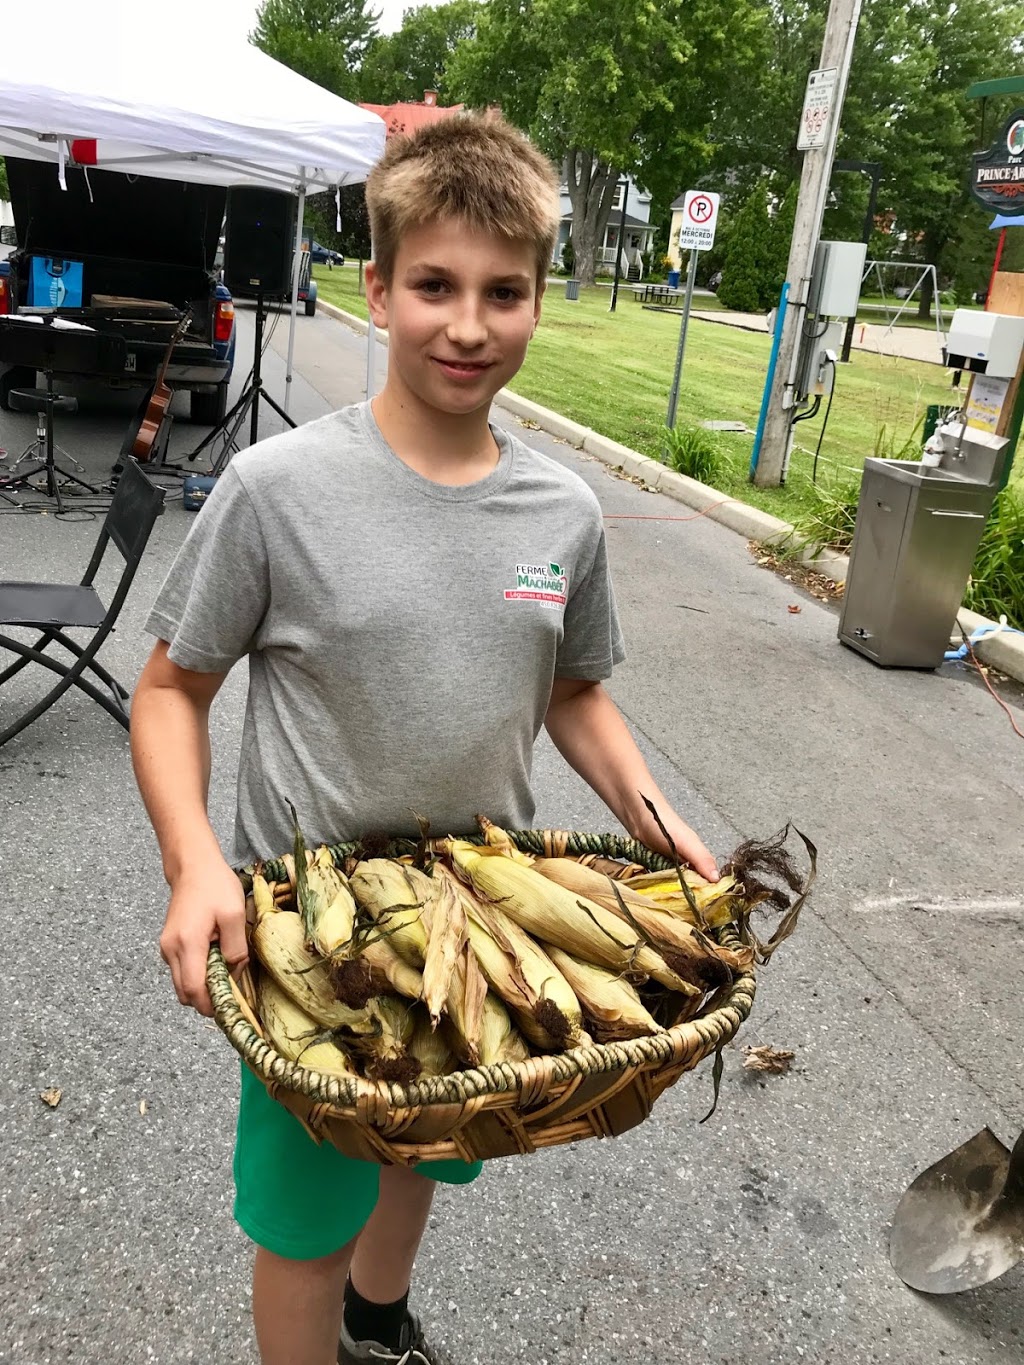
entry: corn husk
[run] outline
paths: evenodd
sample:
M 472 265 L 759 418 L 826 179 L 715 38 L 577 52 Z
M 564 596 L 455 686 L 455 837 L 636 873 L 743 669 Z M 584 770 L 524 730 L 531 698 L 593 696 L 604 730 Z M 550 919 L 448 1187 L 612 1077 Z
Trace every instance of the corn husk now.
M 549 951 L 553 962 L 573 988 L 595 1039 L 602 1044 L 662 1032 L 661 1028 L 643 1005 L 635 987 L 623 978 L 605 969 L 579 960 L 553 946 Z
M 551 943 L 579 958 L 618 972 L 629 971 L 653 977 L 660 983 L 685 994 L 697 993 L 697 988 L 670 968 L 664 957 L 646 944 L 634 928 L 592 901 L 568 891 L 533 870 L 489 848 L 480 848 L 463 841 L 447 841 L 448 855 L 481 897 L 500 903 L 502 910 L 542 943 Z
M 516 1024 L 529 1041 L 546 1050 L 563 1050 L 584 1043 L 582 1011 L 570 985 L 554 965 L 549 955 L 497 904 L 486 902 L 459 881 L 451 870 L 439 864 L 434 874 L 449 884 L 464 906 L 470 945 L 491 988 L 510 1009 Z
M 625 923 L 633 922 L 647 940 L 683 978 L 704 989 L 712 989 L 729 980 L 731 976 L 748 965 L 751 959 L 749 951 L 739 953 L 720 947 L 707 937 L 628 886 L 614 886 L 598 872 L 569 859 L 538 859 L 534 865 L 535 871 L 566 889 L 596 903 Z
M 352 1076 L 358 1075 L 349 1057 L 336 1042 L 327 1038 L 319 1023 L 300 1008 L 265 970 L 258 973 L 255 989 L 258 1010 L 265 1035 L 279 1054 L 307 1068 L 327 1075 Z

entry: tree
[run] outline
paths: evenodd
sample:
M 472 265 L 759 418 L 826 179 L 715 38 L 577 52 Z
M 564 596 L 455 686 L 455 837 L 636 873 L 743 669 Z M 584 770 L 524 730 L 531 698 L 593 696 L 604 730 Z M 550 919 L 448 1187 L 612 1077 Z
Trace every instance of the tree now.
M 773 305 L 775 300 L 770 297 L 770 288 L 775 266 L 771 224 L 768 211 L 768 196 L 765 180 L 756 183 L 736 216 L 730 236 L 718 297 L 727 308 L 742 312 L 757 312 Z M 786 262 L 783 257 L 783 276 Z
M 359 99 L 359 66 L 376 29 L 378 15 L 367 11 L 367 0 L 264 0 L 257 12 L 257 25 L 249 39 L 265 53 L 331 92 L 353 100 Z
M 0 155 L 0 201 L 9 201 L 10 195 L 7 178 L 6 163 L 6 158 Z
M 360 79 L 363 100 L 379 104 L 421 100 L 425 90 L 437 90 L 441 104 L 453 103 L 446 70 L 452 55 L 461 43 L 474 37 L 481 5 L 478 0 L 452 0 L 435 8 L 425 5 L 404 11 L 401 29 L 391 35 L 377 35 L 370 45 L 362 64 Z
M 682 182 L 695 183 L 708 161 L 708 134 L 716 112 L 732 82 L 753 66 L 764 0 L 667 0 L 657 6 L 648 0 L 491 0 L 480 15 L 475 37 L 459 46 L 447 69 L 452 89 L 463 100 L 479 107 L 495 103 L 563 168 L 573 213 L 572 235 L 578 276 L 583 283 L 593 283 L 596 247 L 607 225 L 619 176 L 628 172 L 657 197 L 674 196 Z

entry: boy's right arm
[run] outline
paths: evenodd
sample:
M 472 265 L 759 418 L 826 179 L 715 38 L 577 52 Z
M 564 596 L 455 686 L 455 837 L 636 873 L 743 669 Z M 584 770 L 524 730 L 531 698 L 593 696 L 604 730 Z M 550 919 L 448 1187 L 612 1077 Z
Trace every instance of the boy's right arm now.
M 139 789 L 157 837 L 171 897 L 160 942 L 161 955 L 170 968 L 178 1000 L 209 1016 L 213 1012 L 206 985 L 206 965 L 210 941 L 218 940 L 229 967 L 236 968 L 247 960 L 244 896 L 238 877 L 225 859 L 207 816 L 207 802 L 210 772 L 209 710 L 226 674 L 193 672 L 170 661 L 166 642 L 158 641 L 143 671 L 133 697 L 130 733 L 132 760 Z

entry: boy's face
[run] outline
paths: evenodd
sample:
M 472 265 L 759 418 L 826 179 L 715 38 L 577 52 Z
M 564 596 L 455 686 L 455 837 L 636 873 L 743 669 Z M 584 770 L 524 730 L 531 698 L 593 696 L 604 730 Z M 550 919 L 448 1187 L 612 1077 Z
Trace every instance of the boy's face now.
M 409 232 L 399 244 L 390 288 L 383 283 L 372 264 L 367 267 L 367 299 L 373 322 L 389 332 L 388 388 L 397 396 L 411 398 L 452 417 L 489 409 L 493 395 L 519 371 L 540 313 L 541 300 L 536 288 L 536 259 L 530 248 L 449 220 L 419 227 Z

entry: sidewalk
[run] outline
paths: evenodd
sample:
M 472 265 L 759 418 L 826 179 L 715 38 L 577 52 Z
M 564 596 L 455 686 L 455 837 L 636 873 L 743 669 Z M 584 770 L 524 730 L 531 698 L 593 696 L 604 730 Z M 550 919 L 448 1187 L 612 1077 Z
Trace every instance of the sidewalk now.
M 634 1133 L 491 1164 L 473 1191 L 444 1191 L 433 1213 L 412 1299 L 433 1335 L 461 1365 L 792 1365 L 1018 1365 L 1022 1269 L 986 1289 L 943 1302 L 908 1292 L 887 1265 L 887 1232 L 897 1200 L 916 1173 L 987 1123 L 1012 1141 L 1024 1112 L 1024 1000 L 1015 973 L 1024 908 L 1020 882 L 1024 755 L 1003 714 L 968 671 L 948 665 L 934 674 L 881 671 L 837 644 L 835 610 L 758 566 L 734 531 L 617 475 L 613 467 L 502 411 L 496 418 L 587 481 L 601 503 L 629 658 L 609 684 L 665 793 L 723 857 L 741 837 L 769 834 L 790 818 L 820 846 L 820 883 L 797 933 L 763 972 L 751 1021 L 725 1055 L 720 1109 L 710 1121 L 710 1067 L 682 1078 Z M 70 697 L 0 752 L 4 955 L 0 1068 L 0 1202 L 4 1209 L 1 1365 L 255 1364 L 247 1288 L 251 1249 L 230 1220 L 235 1057 L 214 1026 L 177 1008 L 155 947 L 167 893 L 132 779 L 125 734 L 89 700 Z M 323 315 L 299 321 L 291 411 L 302 421 L 362 396 L 366 340 Z M 141 624 L 168 565 L 194 519 L 169 501 L 104 660 L 130 686 L 149 650 Z M 5 577 L 76 570 L 99 528 L 42 517 L 0 520 Z M 601 830 L 611 823 L 600 803 L 542 739 L 535 766 L 538 822 Z M 222 839 L 230 829 L 245 680 L 236 670 L 213 706 L 211 817 Z M 124 421 L 99 413 L 60 434 L 92 472 L 102 469 Z M 743 1047 L 757 1043 L 795 1051 L 789 1074 L 763 1077 L 745 1069 Z M 268 391 L 283 397 L 286 329 L 277 328 L 263 362 Z M 14 447 L 33 419 L 0 413 L 0 442 Z M 251 352 L 252 314 L 240 308 L 240 359 Z M 32 693 L 27 670 L 4 694 L 5 707 Z M 179 456 L 198 436 L 182 421 L 172 433 Z M 49 1086 L 64 1092 L 55 1110 L 37 1098 Z M 281 426 L 265 409 L 264 435 Z

